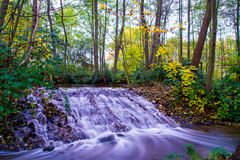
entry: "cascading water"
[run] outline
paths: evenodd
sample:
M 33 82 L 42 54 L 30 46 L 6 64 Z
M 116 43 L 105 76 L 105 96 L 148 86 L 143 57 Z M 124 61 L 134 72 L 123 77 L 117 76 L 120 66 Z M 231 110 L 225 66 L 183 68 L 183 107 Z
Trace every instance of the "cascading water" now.
M 0 159 L 11 159 L 22 160 L 39 159 L 50 160 L 54 159 L 59 160 L 115 160 L 149 160 L 160 159 L 169 154 L 174 152 L 182 154 L 184 160 L 186 158 L 184 145 L 191 143 L 195 145 L 202 155 L 206 154 L 210 148 L 214 147 L 223 146 L 229 151 L 233 151 L 239 141 L 239 136 L 230 138 L 220 134 L 214 135 L 179 127 L 177 123 L 171 119 L 165 116 L 157 110 L 153 104 L 132 92 L 127 89 L 119 88 L 105 88 L 83 87 L 81 88 L 61 88 L 53 94 L 49 93 L 44 97 L 49 99 L 48 104 L 55 111 L 50 111 L 40 104 L 43 102 L 32 95 L 31 102 L 33 102 L 38 106 L 35 118 L 29 118 L 28 125 L 31 124 L 35 135 L 32 139 L 42 138 L 43 145 L 47 145 L 51 144 L 57 146 L 52 152 L 45 152 L 40 149 L 30 151 L 12 152 L 0 152 Z M 17 135 L 24 139 L 22 132 L 22 128 L 15 131 Z

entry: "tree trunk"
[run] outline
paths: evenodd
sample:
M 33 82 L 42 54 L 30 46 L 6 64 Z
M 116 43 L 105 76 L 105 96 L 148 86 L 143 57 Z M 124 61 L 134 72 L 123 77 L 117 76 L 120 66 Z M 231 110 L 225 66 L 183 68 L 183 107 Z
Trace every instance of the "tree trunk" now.
M 206 38 L 207 33 L 209 24 L 211 20 L 211 0 L 207 0 L 206 9 L 204 17 L 200 31 L 198 39 L 198 41 L 194 50 L 193 56 L 191 64 L 193 66 L 198 67 L 200 62 L 203 49 Z
M 239 0 L 236 0 L 237 5 L 236 10 L 236 43 L 238 55 L 240 58 L 240 33 L 239 29 L 240 31 L 239 24 L 239 19 L 240 21 L 239 17 L 240 17 L 239 13 L 240 7 L 239 8 L 240 4 Z
M 145 67 L 148 68 L 149 68 L 149 48 L 148 39 L 149 35 L 148 28 L 145 18 L 144 11 L 144 0 L 141 0 L 140 7 L 141 24 L 141 28 L 142 26 L 144 31 L 143 30 L 144 35 L 143 33 L 144 50 L 145 62 Z
M 188 27 L 187 32 L 188 30 L 188 34 L 187 37 L 188 35 L 187 46 L 187 57 L 189 61 L 190 59 L 190 43 L 191 39 L 190 41 L 190 35 L 191 21 L 191 0 L 188 0 L 188 17 L 187 15 L 188 19 L 187 17 L 188 21 L 187 19 L 188 23 Z
M 156 61 L 156 57 L 155 56 L 158 48 L 160 44 L 160 32 L 156 31 L 158 32 L 154 32 L 153 34 L 152 41 L 152 45 L 150 59 L 149 63 L 151 64 L 155 62 L 153 61 Z M 162 0 L 157 0 L 157 9 L 156 14 L 155 25 L 155 29 L 160 29 L 161 17 L 162 4 Z
M 116 51 L 117 59 L 119 55 L 119 52 L 123 46 L 122 42 L 123 44 L 123 37 L 125 26 L 125 22 L 126 8 L 126 0 L 123 0 L 123 6 L 122 4 L 123 8 L 122 23 L 121 30 L 119 36 L 119 40 L 118 45 Z
M 64 20 L 64 14 L 62 0 L 60 0 L 61 14 L 61 23 L 63 28 L 64 36 L 65 40 L 64 38 L 64 60 L 66 66 L 67 64 L 67 54 L 68 50 L 67 52 L 68 48 L 68 39 L 65 25 Z
M 180 42 L 179 46 L 180 44 L 179 49 L 179 62 L 182 63 L 183 63 L 183 28 L 182 30 L 183 26 L 183 24 L 182 17 L 183 19 L 182 14 L 182 0 L 179 0 L 179 26 L 180 24 L 179 30 L 179 34 Z
M 2 0 L 0 11 L 0 35 L 1 33 L 2 32 L 5 19 L 6 16 L 9 3 L 9 0 Z
M 53 27 L 53 25 L 51 13 L 51 8 L 50 10 L 51 6 L 50 0 L 47 0 L 47 10 L 48 20 L 50 28 L 51 40 L 52 46 L 53 56 L 56 57 L 56 48 L 55 37 Z
M 116 20 L 115 35 L 115 51 L 114 62 L 113 73 L 116 73 L 117 71 L 118 55 L 119 57 L 118 52 L 119 52 L 118 49 L 118 25 L 119 19 L 119 15 L 118 11 L 119 13 L 118 5 L 119 1 L 117 0 L 116 1 Z
M 94 0 L 94 13 L 95 17 L 94 15 L 95 23 L 95 27 L 93 28 L 95 28 L 94 43 L 94 68 L 95 74 L 97 73 L 99 68 L 98 67 L 98 0 Z
M 130 85 L 131 84 L 130 81 L 128 73 L 128 68 L 126 62 L 125 53 L 125 49 L 126 45 L 125 47 L 123 44 L 121 48 L 122 52 L 123 63 L 122 63 L 125 74 L 126 80 L 127 80 L 127 84 Z M 124 36 L 124 42 L 126 42 L 125 35 Z
M 15 37 L 19 22 L 21 15 L 22 9 L 24 4 L 24 0 L 21 0 L 21 1 L 18 7 L 18 11 L 16 20 L 13 27 L 12 31 L 10 35 L 10 39 L 8 45 L 9 49 L 10 48 L 12 49 L 7 52 L 9 52 L 9 56 L 8 56 L 6 61 L 4 65 L 6 67 L 8 67 L 14 58 L 16 54 L 16 50 L 14 53 L 12 53 L 13 51 L 12 47 L 13 43 Z
M 102 72 L 105 68 L 105 48 L 106 44 L 105 46 L 106 42 L 106 38 L 107 28 L 107 20 L 108 22 L 107 14 L 107 10 L 108 10 L 106 6 L 105 11 L 104 25 L 104 29 L 102 37 L 103 37 L 102 50 Z M 106 1 L 106 5 L 107 7 L 107 3 Z
M 211 43 L 209 55 L 209 56 L 208 73 L 206 87 L 206 88 L 209 92 L 211 90 L 211 86 L 213 77 L 214 70 L 215 58 L 216 42 L 217 32 L 217 9 L 216 0 L 211 0 L 211 17 L 212 21 L 211 38 Z
M 32 50 L 33 50 L 33 46 L 36 32 L 38 27 L 40 15 L 41 0 L 33 0 L 32 13 L 32 26 L 31 33 L 29 41 L 27 50 L 26 55 L 24 61 L 19 65 L 23 66 L 21 65 L 26 65 L 28 62 L 30 58 Z
M 8 45 L 11 49 L 14 40 L 17 29 L 21 15 L 22 10 L 24 2 L 24 0 L 22 0 L 19 6 L 18 7 L 18 11 L 16 20 L 14 25 L 13 30 L 10 37 L 11 37 L 9 41 L 9 45 Z

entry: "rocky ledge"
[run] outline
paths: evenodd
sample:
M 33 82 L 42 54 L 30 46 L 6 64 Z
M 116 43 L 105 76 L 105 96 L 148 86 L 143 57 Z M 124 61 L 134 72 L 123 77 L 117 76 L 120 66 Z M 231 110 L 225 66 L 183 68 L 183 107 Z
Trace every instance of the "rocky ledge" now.
M 53 150 L 55 145 L 56 146 L 60 145 L 64 143 L 69 143 L 81 139 L 87 138 L 84 133 L 80 130 L 73 127 L 78 120 L 73 116 L 71 114 L 68 102 L 66 97 L 62 91 L 58 90 L 50 91 L 43 88 L 39 88 L 37 89 L 32 89 L 30 94 L 25 98 L 20 99 L 18 103 L 18 112 L 10 113 L 5 119 L 0 122 L 0 149 L 8 151 L 18 151 L 27 149 L 44 148 L 45 151 Z

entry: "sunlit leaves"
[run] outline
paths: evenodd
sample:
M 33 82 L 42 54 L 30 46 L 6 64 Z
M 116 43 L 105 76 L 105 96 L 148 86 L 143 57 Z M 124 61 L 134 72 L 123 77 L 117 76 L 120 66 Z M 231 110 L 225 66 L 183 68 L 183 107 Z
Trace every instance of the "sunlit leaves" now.
M 100 9 L 105 10 L 107 7 L 104 3 L 100 3 Z

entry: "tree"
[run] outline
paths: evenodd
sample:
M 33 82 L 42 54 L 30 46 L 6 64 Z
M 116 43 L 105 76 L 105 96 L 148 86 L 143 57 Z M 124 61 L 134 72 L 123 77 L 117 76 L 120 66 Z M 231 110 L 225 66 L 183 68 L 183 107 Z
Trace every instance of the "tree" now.
M 187 31 L 188 32 L 187 35 L 188 36 L 187 39 L 188 37 L 187 44 L 187 57 L 189 61 L 190 59 L 190 43 L 191 41 L 190 36 L 191 22 L 191 0 L 188 0 L 188 4 L 187 19 L 188 24 Z
M 118 46 L 119 48 L 118 39 L 118 27 L 119 23 L 118 25 L 119 19 L 119 7 L 118 9 L 119 2 L 120 1 L 116 0 L 116 20 L 115 35 L 115 51 L 114 62 L 113 73 L 116 73 L 117 69 L 118 58 L 119 54 L 119 50 Z
M 210 47 L 209 58 L 208 69 L 208 73 L 206 85 L 206 88 L 209 92 L 211 89 L 211 87 L 213 75 L 214 70 L 215 58 L 216 43 L 217 31 L 217 8 L 218 8 L 216 4 L 216 0 L 211 0 L 211 18 L 212 22 L 210 23 L 212 23 L 211 34 L 211 38 Z
M 209 24 L 211 20 L 211 0 L 207 0 L 206 5 L 206 9 L 204 17 L 200 31 L 198 39 L 196 46 L 194 50 L 193 56 L 191 64 L 193 66 L 198 67 L 201 59 L 203 49 L 207 34 Z
M 150 64 L 154 63 L 155 60 L 156 62 L 156 58 L 155 56 L 158 48 L 160 44 L 160 33 L 159 31 L 155 31 L 153 34 L 152 41 L 152 45 L 150 58 L 150 62 L 149 62 Z M 162 0 L 157 0 L 157 8 L 155 22 L 155 30 L 161 29 L 160 28 L 161 19 L 162 13 L 161 15 L 162 11 L 161 13 L 162 9 Z
M 67 63 L 67 59 L 68 45 L 68 38 L 66 28 L 64 21 L 64 13 L 62 0 L 60 0 L 61 14 L 61 23 L 63 28 L 64 36 L 64 56 L 65 66 Z
M 239 14 L 240 10 L 239 12 L 240 8 L 240 4 L 239 0 L 236 0 L 236 41 L 237 51 L 240 58 L 240 30 L 239 26 L 240 28 L 239 24 L 240 18 L 239 19 L 240 15 Z
M 140 12 L 141 26 L 143 29 L 143 41 L 144 47 L 143 51 L 145 56 L 145 67 L 148 68 L 149 68 L 149 43 L 148 45 L 149 41 L 149 35 L 147 23 L 145 18 L 144 9 L 144 0 L 141 0 L 140 5 Z
M 94 56 L 94 70 L 95 74 L 97 73 L 99 68 L 98 67 L 98 26 L 99 28 L 98 23 L 98 0 L 94 0 L 94 17 L 95 23 L 94 27 L 95 31 L 93 32 L 95 33 L 94 38 L 94 54 L 93 52 Z
M 32 22 L 31 33 L 30 38 L 28 43 L 28 47 L 27 49 L 25 58 L 21 64 L 21 66 L 27 64 L 30 58 L 32 50 L 33 50 L 33 46 L 35 37 L 37 30 L 39 22 L 40 14 L 41 0 L 33 0 L 32 11 Z
M 108 16 L 107 18 L 108 14 L 107 15 L 108 11 L 107 4 L 108 4 L 106 0 L 106 4 L 104 18 L 104 30 L 102 36 L 103 40 L 102 45 L 102 55 L 101 59 L 102 59 L 101 61 L 102 63 L 101 67 L 102 69 L 101 68 L 102 72 L 104 68 L 105 70 L 105 55 L 106 41 L 107 26 L 108 20 Z
M 0 11 L 0 35 L 2 31 L 4 26 L 3 27 L 5 19 L 6 16 L 9 3 L 9 0 L 2 0 Z
M 179 36 L 180 40 L 179 49 L 179 62 L 182 63 L 183 63 L 183 34 L 182 36 L 183 32 L 183 20 L 182 22 L 183 15 L 182 17 L 183 12 L 182 7 L 183 7 L 182 2 L 182 0 L 179 0 Z
M 47 0 L 47 12 L 49 25 L 50 29 L 51 41 L 53 54 L 56 58 L 56 45 L 54 33 L 53 26 L 52 18 L 51 13 L 51 8 L 50 10 L 51 6 L 50 0 Z

